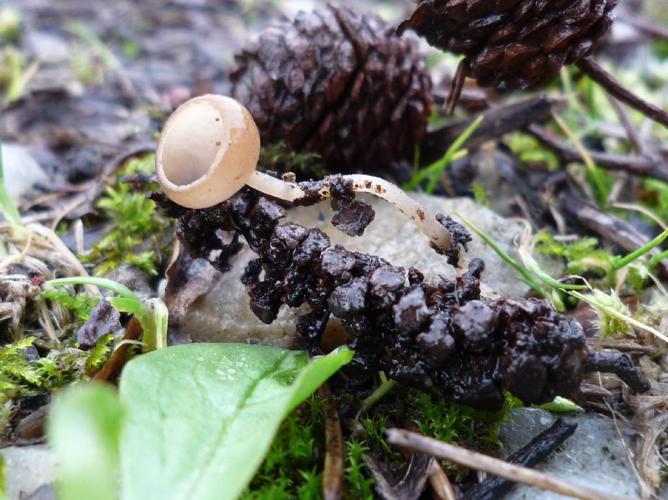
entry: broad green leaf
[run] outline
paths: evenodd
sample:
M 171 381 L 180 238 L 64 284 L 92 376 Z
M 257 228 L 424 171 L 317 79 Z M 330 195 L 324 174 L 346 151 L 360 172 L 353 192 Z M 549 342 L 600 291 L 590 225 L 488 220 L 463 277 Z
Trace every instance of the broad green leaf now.
M 60 500 L 116 500 L 118 491 L 119 441 L 122 410 L 115 391 L 111 387 L 101 384 L 94 383 L 74 386 L 64 390 L 56 399 L 48 423 L 49 442 L 55 454 L 57 466 L 57 489 Z
M 149 498 L 195 500 L 236 498 L 247 486 L 263 459 L 281 422 L 285 416 L 341 367 L 352 360 L 353 353 L 346 349 L 309 361 L 305 353 L 243 344 L 193 344 L 166 348 L 136 358 L 127 365 L 121 378 L 120 395 L 127 411 L 121 438 L 121 469 L 122 499 L 137 500 Z

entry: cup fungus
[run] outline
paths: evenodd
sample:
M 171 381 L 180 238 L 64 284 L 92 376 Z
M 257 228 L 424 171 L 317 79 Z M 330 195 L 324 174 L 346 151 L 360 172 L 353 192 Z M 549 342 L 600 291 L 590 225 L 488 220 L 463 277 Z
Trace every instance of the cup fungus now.
M 166 195 L 174 202 L 188 208 L 199 209 L 211 207 L 226 200 L 246 185 L 275 198 L 297 203 L 301 200 L 314 198 L 313 184 L 288 182 L 256 170 L 260 151 L 260 137 L 256 124 L 246 108 L 234 99 L 219 95 L 204 95 L 185 102 L 174 112 L 165 125 L 158 145 L 156 162 L 157 178 Z M 452 245 L 450 232 L 415 201 L 395 185 L 381 178 L 359 174 L 336 176 L 337 181 L 347 183 L 352 191 L 371 193 L 386 200 L 414 222 L 439 250 L 448 251 Z M 333 176 L 316 183 L 315 202 L 332 197 Z

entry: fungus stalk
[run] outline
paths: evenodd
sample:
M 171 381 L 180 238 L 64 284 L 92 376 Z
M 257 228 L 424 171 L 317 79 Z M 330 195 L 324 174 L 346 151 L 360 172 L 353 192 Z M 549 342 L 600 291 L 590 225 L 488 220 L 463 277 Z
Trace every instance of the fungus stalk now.
M 156 158 L 156 169 L 158 181 L 168 197 L 177 204 L 194 209 L 208 208 L 224 201 L 247 185 L 269 196 L 291 202 L 297 202 L 309 197 L 304 184 L 287 182 L 256 170 L 260 152 L 260 136 L 255 122 L 245 107 L 232 98 L 216 95 L 206 95 L 191 99 L 182 105 L 174 112 L 165 125 L 159 142 Z M 338 181 L 347 183 L 352 191 L 371 193 L 386 200 L 416 224 L 438 249 L 446 251 L 452 247 L 450 232 L 429 213 L 397 186 L 381 178 L 365 175 L 355 174 L 337 177 Z M 317 202 L 332 197 L 332 178 L 326 178 L 317 184 Z

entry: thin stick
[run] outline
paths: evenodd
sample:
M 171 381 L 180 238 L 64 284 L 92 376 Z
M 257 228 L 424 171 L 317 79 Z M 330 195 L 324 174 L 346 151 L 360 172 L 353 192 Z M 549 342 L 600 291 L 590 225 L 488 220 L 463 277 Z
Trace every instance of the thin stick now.
M 483 120 L 467 140 L 464 146 L 469 150 L 476 148 L 491 140 L 497 139 L 505 134 L 524 129 L 532 123 L 542 123 L 547 121 L 551 118 L 553 110 L 560 108 L 566 101 L 562 99 L 540 94 L 529 98 L 485 110 L 478 116 L 483 116 Z M 454 122 L 432 131 L 428 132 L 420 144 L 421 161 L 425 164 L 429 164 L 443 157 L 445 150 L 470 127 L 477 117 L 475 116 Z
M 598 166 L 607 170 L 627 172 L 631 175 L 643 177 L 653 177 L 668 183 L 668 167 L 662 162 L 645 156 L 627 155 L 588 151 L 589 155 Z M 527 129 L 543 145 L 555 151 L 560 158 L 565 161 L 583 161 L 581 154 L 576 148 L 562 143 L 559 137 L 537 124 L 532 124 Z
M 580 70 L 607 90 L 612 95 L 619 100 L 639 111 L 651 119 L 667 127 L 668 127 L 668 112 L 642 99 L 622 86 L 617 80 L 600 66 L 597 62 L 590 58 L 585 58 L 576 63 Z
M 650 36 L 663 40 L 668 41 L 668 28 L 653 23 L 643 18 L 627 16 L 619 16 L 619 21 L 630 25 L 642 32 Z
M 396 387 L 397 383 L 396 381 L 392 379 L 388 380 L 387 379 L 382 382 L 380 386 L 374 390 L 374 392 L 370 395 L 363 401 L 359 411 L 357 415 L 357 420 L 361 414 L 366 412 L 383 398 Z
M 439 463 L 436 459 L 432 459 L 430 467 L 429 481 L 434 497 L 440 500 L 457 500 L 457 495 L 447 475 Z
M 572 484 L 540 472 L 513 464 L 476 452 L 469 450 L 412 432 L 400 429 L 393 428 L 388 430 L 386 434 L 388 442 L 396 446 L 404 447 L 454 462 L 464 466 L 537 487 L 563 495 L 589 500 L 612 500 L 621 498 L 608 494 L 603 494 L 590 488 Z
M 464 59 L 459 64 L 452 82 L 451 90 L 446 103 L 445 110 L 446 114 L 450 115 L 453 113 L 456 106 L 459 101 L 466 79 L 467 68 Z
M 567 423 L 559 418 L 553 425 L 535 437 L 527 444 L 505 459 L 510 463 L 527 467 L 533 466 L 545 460 L 559 446 L 574 434 L 578 424 Z M 514 485 L 513 482 L 500 477 L 492 477 L 465 491 L 465 497 L 470 498 L 501 498 L 511 490 Z
M 630 143 L 632 146 L 635 152 L 642 155 L 646 153 L 643 143 L 638 130 L 635 127 L 632 122 L 627 109 L 616 99 L 608 94 L 608 100 L 618 116 L 620 122 L 625 131 Z
M 344 471 L 345 467 L 344 458 L 344 445 L 340 420 L 337 407 L 331 396 L 328 386 L 325 384 L 320 389 L 320 395 L 327 398 L 324 409 L 325 417 L 325 427 L 326 451 L 322 483 L 323 497 L 326 500 L 339 500 L 343 498 L 344 480 Z

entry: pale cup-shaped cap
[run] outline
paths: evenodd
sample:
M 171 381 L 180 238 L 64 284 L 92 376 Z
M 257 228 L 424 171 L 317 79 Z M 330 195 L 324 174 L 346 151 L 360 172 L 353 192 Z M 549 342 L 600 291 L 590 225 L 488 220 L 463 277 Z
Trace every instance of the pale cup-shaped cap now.
M 217 95 L 204 95 L 190 100 L 181 105 L 170 117 L 163 128 L 156 155 L 156 169 L 158 181 L 168 198 L 181 206 L 197 209 L 211 207 L 229 198 L 243 187 L 256 168 L 260 151 L 260 137 L 256 124 L 247 109 L 233 98 Z

